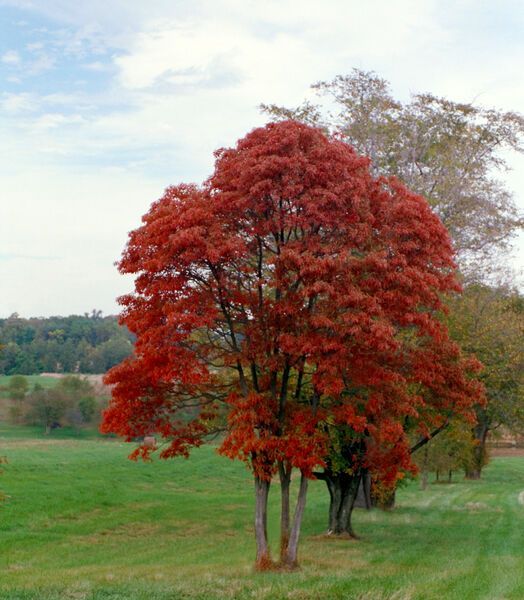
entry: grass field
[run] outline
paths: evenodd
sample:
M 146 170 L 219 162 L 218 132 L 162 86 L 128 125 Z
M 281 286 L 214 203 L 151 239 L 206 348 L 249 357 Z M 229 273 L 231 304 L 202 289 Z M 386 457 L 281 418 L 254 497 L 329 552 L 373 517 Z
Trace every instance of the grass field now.
M 37 383 L 44 387 L 44 388 L 53 387 L 57 384 L 58 380 L 56 377 L 47 376 L 41 375 L 24 375 L 29 385 L 30 389 Z M 0 375 L 0 394 L 7 397 L 7 391 L 6 389 L 10 380 L 14 376 L 4 375 Z
M 75 439 L 65 430 L 57 438 L 45 439 L 37 430 L 0 427 L 0 453 L 9 459 L 0 480 L 0 488 L 9 497 L 0 509 L 0 598 L 14 600 L 86 599 L 125 600 L 249 598 L 254 599 L 350 599 L 373 600 L 436 599 L 507 600 L 524 598 L 524 510 L 518 495 L 524 488 L 524 458 L 498 458 L 490 464 L 483 481 L 433 485 L 423 493 L 415 481 L 399 492 L 397 509 L 391 513 L 357 511 L 355 524 L 362 541 L 330 540 L 320 535 L 325 528 L 327 495 L 320 481 L 312 483 L 305 520 L 300 557 L 302 569 L 293 573 L 253 574 L 252 482 L 244 466 L 216 456 L 211 446 L 198 450 L 190 460 L 136 464 L 125 459 L 131 447 L 119 442 L 92 438 Z M 278 497 L 276 486 L 272 493 L 272 524 L 276 521 Z

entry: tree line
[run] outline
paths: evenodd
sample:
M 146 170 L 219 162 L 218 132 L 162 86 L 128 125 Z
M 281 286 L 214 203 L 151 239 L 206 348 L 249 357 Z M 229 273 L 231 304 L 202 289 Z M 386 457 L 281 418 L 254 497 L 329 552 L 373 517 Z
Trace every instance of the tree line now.
M 16 313 L 4 319 L 0 319 L 0 374 L 10 375 L 19 374 L 27 375 L 45 372 L 74 373 L 103 373 L 120 362 L 132 352 L 133 337 L 126 328 L 119 325 L 116 316 L 102 316 L 101 311 L 93 310 L 90 314 L 52 317 L 46 318 L 21 318 Z

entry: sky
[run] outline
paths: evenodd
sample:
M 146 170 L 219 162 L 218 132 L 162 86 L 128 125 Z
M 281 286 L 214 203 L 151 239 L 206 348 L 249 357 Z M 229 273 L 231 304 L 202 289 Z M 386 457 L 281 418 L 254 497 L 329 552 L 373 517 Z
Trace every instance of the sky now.
M 358 68 L 375 72 L 390 82 L 394 96 L 405 101 L 415 92 L 428 92 L 455 100 L 524 113 L 524 3 L 520 0 L 323 0 L 91 0 L 82 4 L 65 0 L 0 0 L 0 319 L 17 311 L 22 317 L 81 314 L 95 308 L 109 315 L 118 313 L 116 298 L 132 289 L 132 279 L 119 275 L 115 266 L 130 231 L 140 225 L 140 218 L 168 185 L 205 179 L 212 171 L 214 149 L 232 145 L 248 131 L 268 120 L 258 109 L 260 102 L 294 106 L 312 94 L 309 85 Z M 511 156 L 512 170 L 503 176 L 524 211 L 524 156 Z M 512 265 L 517 269 L 524 267 L 524 236 L 518 238 Z

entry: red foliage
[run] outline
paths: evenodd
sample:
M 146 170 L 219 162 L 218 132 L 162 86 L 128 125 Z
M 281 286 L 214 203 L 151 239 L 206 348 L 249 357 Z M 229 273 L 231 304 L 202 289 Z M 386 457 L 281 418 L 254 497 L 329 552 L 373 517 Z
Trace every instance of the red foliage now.
M 233 148 L 217 151 L 214 175 L 201 187 L 183 185 L 170 188 L 143 218 L 143 226 L 132 232 L 120 264 L 121 272 L 136 275 L 135 292 L 120 299 L 124 308 L 121 319 L 137 337 L 135 356 L 110 371 L 105 382 L 114 385 L 112 400 L 101 427 L 131 439 L 155 432 L 169 441 L 162 456 L 188 455 L 217 425 L 219 413 L 228 406 L 228 426 L 220 452 L 248 463 L 259 477 L 271 478 L 278 461 L 285 461 L 310 476 L 314 468 L 322 466 L 329 447 L 321 422 L 343 423 L 369 436 L 368 463 L 388 481 L 394 481 L 401 469 L 411 469 L 405 423 L 417 424 L 422 432 L 454 412 L 467 413 L 482 392 L 468 374 L 477 367 L 463 360 L 439 319 L 442 293 L 458 290 L 448 234 L 423 198 L 412 193 L 396 180 L 374 179 L 369 172 L 369 162 L 343 143 L 326 137 L 320 130 L 290 121 L 255 129 Z M 143 447 L 136 452 L 146 458 L 150 449 Z

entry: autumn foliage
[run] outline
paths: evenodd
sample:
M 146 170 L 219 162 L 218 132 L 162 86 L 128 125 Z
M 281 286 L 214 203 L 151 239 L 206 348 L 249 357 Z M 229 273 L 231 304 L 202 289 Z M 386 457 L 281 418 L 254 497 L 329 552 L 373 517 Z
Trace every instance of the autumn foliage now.
M 424 435 L 456 413 L 472 419 L 471 406 L 482 394 L 470 375 L 479 365 L 462 358 L 441 320 L 443 294 L 458 291 L 449 236 L 424 199 L 410 192 L 398 180 L 371 177 L 368 159 L 358 156 L 346 143 L 328 138 L 319 130 L 290 120 L 253 130 L 233 148 L 217 151 L 214 174 L 202 185 L 171 186 L 143 218 L 143 225 L 131 233 L 119 266 L 121 272 L 135 275 L 135 292 L 122 298 L 122 321 L 136 336 L 135 354 L 110 371 L 105 381 L 113 386 L 113 399 L 104 417 L 103 430 L 115 432 L 130 440 L 153 433 L 166 439 L 161 457 L 186 456 L 216 428 L 225 427 L 220 453 L 247 462 L 255 476 L 257 559 L 259 567 L 270 564 L 266 522 L 267 497 L 272 477 L 279 474 L 283 496 L 281 561 L 291 567 L 296 563 L 298 539 L 309 479 L 317 469 L 330 469 L 334 429 L 343 426 L 360 445 L 359 464 L 390 485 L 412 468 L 410 434 Z M 301 472 L 298 504 L 292 521 L 289 514 L 289 483 L 293 468 Z M 147 457 L 152 448 L 140 446 L 134 454 Z

